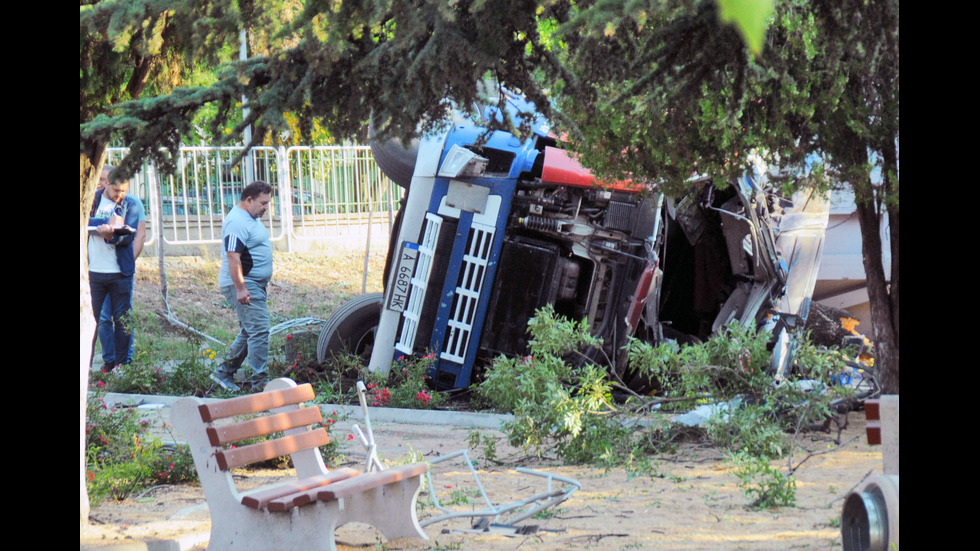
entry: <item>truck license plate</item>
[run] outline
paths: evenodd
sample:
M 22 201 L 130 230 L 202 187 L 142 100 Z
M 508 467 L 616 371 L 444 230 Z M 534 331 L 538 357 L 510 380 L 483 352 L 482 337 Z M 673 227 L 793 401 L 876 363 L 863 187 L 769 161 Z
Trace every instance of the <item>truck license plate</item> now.
M 396 267 L 392 289 L 388 301 L 387 308 L 392 311 L 403 312 L 406 307 L 411 287 L 411 283 L 419 253 L 419 245 L 408 242 L 404 242 Z

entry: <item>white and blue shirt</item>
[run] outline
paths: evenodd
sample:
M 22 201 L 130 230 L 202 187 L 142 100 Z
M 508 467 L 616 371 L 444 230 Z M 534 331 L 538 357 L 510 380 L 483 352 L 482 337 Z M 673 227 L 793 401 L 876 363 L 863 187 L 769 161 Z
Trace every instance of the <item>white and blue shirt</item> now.
M 247 211 L 235 205 L 226 216 L 222 228 L 222 248 L 224 252 L 235 252 L 241 255 L 242 267 L 244 278 L 264 287 L 272 277 L 273 269 L 272 250 L 268 230 L 260 219 L 253 218 Z M 224 287 L 234 285 L 229 273 L 227 255 L 222 253 L 222 263 L 218 278 L 219 287 Z

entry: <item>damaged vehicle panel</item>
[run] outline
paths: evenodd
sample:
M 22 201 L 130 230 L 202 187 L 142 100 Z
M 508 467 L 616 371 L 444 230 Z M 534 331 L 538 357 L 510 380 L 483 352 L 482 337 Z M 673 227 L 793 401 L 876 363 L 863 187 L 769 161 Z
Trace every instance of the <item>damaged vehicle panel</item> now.
M 646 191 L 628 182 L 601 185 L 550 132 L 546 121 L 537 119 L 527 140 L 465 122 L 455 124 L 442 134 L 421 139 L 415 150 L 406 150 L 392 142 L 372 146 L 381 169 L 406 190 L 391 237 L 383 295 L 358 297 L 327 320 L 318 347 L 319 358 L 347 350 L 369 359 L 369 371 L 386 373 L 395 357 L 434 353 L 433 384 L 441 389 L 469 387 L 494 357 L 523 355 L 527 348 L 527 324 L 537 309 L 549 304 L 563 317 L 586 321 L 605 348 L 593 353 L 635 391 L 652 391 L 648 382 L 627 371 L 624 346 L 631 336 L 655 344 L 667 339 L 697 343 L 730 322 L 762 326 L 774 335 L 773 370 L 777 375 L 787 367 L 792 355 L 792 331 L 806 319 L 828 215 L 825 201 L 805 192 L 787 200 L 762 187 L 762 179 L 746 176 L 721 190 L 707 179 L 691 182 L 690 193 L 676 198 Z M 517 97 L 507 97 L 514 112 L 533 113 L 533 108 Z

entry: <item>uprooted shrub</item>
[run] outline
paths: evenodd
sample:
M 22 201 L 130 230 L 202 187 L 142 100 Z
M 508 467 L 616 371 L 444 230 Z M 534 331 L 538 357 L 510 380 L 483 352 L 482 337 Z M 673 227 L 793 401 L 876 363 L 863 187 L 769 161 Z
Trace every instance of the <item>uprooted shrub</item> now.
M 651 472 L 651 454 L 665 449 L 678 434 L 697 430 L 728 453 L 744 490 L 758 507 L 791 505 L 796 496 L 791 467 L 784 472 L 771 463 L 787 456 L 794 444 L 794 435 L 832 415 L 832 403 L 848 390 L 832 384 L 834 376 L 845 367 L 839 350 L 817 348 L 803 339 L 796 349 L 794 370 L 786 379 L 776 381 L 770 370 L 769 333 L 733 324 L 702 344 L 681 346 L 670 340 L 656 346 L 636 340 L 628 343 L 628 366 L 652 380 L 660 390 L 652 396 L 636 395 L 609 376 L 607 370 L 588 360 L 590 348 L 601 349 L 601 341 L 589 334 L 587 323 L 564 319 L 547 306 L 538 311 L 529 324 L 530 354 L 523 358 L 497 358 L 476 393 L 498 410 L 512 412 L 516 418 L 503 428 L 511 444 L 535 453 L 554 453 L 565 462 L 622 466 L 633 472 Z M 712 411 L 709 422 L 695 429 L 671 422 L 671 414 L 689 411 L 701 405 Z M 614 391 L 630 396 L 625 400 L 613 400 Z

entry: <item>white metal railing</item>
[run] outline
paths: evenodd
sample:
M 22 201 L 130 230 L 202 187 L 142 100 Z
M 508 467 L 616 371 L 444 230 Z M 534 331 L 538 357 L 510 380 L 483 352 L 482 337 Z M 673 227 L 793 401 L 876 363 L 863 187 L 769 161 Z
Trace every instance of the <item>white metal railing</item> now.
M 293 223 L 290 227 L 293 237 L 299 239 L 314 239 L 335 235 L 338 228 L 348 228 L 382 222 L 390 226 L 398 197 L 393 184 L 381 171 L 375 162 L 368 146 L 297 146 L 286 149 L 288 187 L 291 191 Z
M 243 147 L 184 146 L 179 149 L 176 172 L 172 175 L 162 176 L 149 161 L 131 180 L 130 192 L 143 200 L 148 222 L 147 246 L 162 238 L 164 243 L 178 245 L 220 243 L 223 215 L 238 203 L 244 184 L 256 180 L 264 180 L 276 188 L 276 198 L 264 221 L 269 229 L 272 241 L 286 240 L 287 248 L 294 239 L 323 240 L 378 224 L 390 229 L 400 190 L 379 170 L 368 146 L 345 146 L 276 148 L 255 146 L 241 162 L 235 162 Z M 106 163 L 117 164 L 127 153 L 127 148 L 110 148 Z

